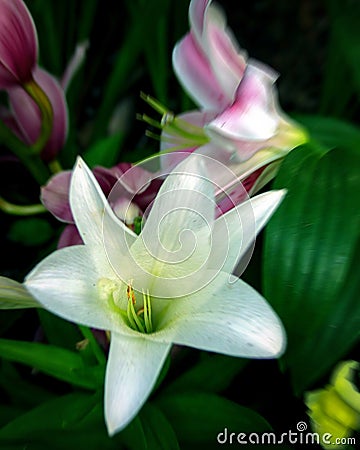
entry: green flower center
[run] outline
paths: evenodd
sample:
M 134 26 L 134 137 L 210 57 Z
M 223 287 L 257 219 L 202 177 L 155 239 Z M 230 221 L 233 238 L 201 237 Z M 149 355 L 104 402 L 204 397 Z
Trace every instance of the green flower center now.
M 145 294 L 144 290 L 142 293 L 143 299 L 143 307 L 135 311 L 136 300 L 134 291 L 130 282 L 127 287 L 127 317 L 130 324 L 131 328 L 137 331 L 144 333 L 151 333 L 153 330 L 152 319 L 151 302 L 151 298 L 148 290 Z
M 154 329 L 153 327 L 151 299 L 149 291 L 142 291 L 142 304 L 138 308 L 134 289 L 131 281 L 126 285 L 106 278 L 102 278 L 98 281 L 97 285 L 100 301 L 107 304 L 108 307 L 120 314 L 126 324 L 132 329 L 141 333 L 152 333 Z

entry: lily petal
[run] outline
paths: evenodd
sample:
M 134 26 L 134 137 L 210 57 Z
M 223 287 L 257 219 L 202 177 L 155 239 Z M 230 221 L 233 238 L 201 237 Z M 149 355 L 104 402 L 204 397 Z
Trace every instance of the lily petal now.
M 70 207 L 69 200 L 69 193 L 72 171 L 63 171 L 51 177 L 47 184 L 41 188 L 41 200 L 45 207 L 59 220 L 66 223 L 73 223 L 73 218 Z
M 200 278 L 200 272 L 205 266 L 210 250 L 210 241 L 199 246 L 197 242 L 197 233 L 201 230 L 203 234 L 210 236 L 214 220 L 214 212 L 215 208 L 213 183 L 208 180 L 206 168 L 201 155 L 190 155 L 187 159 L 178 165 L 167 177 L 159 191 L 144 226 L 141 234 L 131 249 L 131 254 L 133 258 L 132 269 L 137 271 L 134 277 L 134 287 L 141 291 L 144 283 L 149 287 L 152 296 L 167 297 L 173 297 L 185 295 L 188 288 L 191 292 L 193 288 L 191 281 Z
M 188 93 L 201 108 L 208 110 L 220 111 L 230 105 L 232 99 L 224 94 L 220 85 L 216 79 L 211 69 L 209 62 L 199 48 L 192 34 L 189 33 L 176 45 L 173 51 L 172 59 L 174 70 L 180 82 Z
M 36 29 L 32 18 L 24 2 L 20 0 L 2 0 L 0 4 L 0 85 L 1 89 L 10 87 L 19 83 L 25 83 L 31 80 L 32 75 L 32 71 L 36 63 L 38 54 L 38 43 Z
M 263 193 L 249 200 L 242 203 L 216 219 L 213 231 L 213 242 L 216 243 L 222 242 L 222 245 L 213 245 L 209 265 L 209 269 L 216 269 L 221 268 L 222 271 L 232 273 L 240 260 L 242 272 L 246 267 L 248 260 L 241 261 L 243 257 L 250 247 L 255 241 L 257 235 L 270 218 L 286 194 L 286 190 L 277 190 Z M 223 262 L 222 266 L 219 265 Z
M 170 344 L 159 343 L 146 339 L 146 336 L 125 337 L 112 333 L 111 338 L 110 351 L 107 366 L 105 384 L 105 419 L 109 434 L 113 435 L 118 431 L 122 429 L 134 418 L 149 396 L 154 386 L 170 348 Z
M 206 11 L 204 19 L 204 30 L 202 40 L 202 46 L 209 60 L 213 72 L 224 93 L 226 93 L 227 97 L 233 99 L 238 86 L 246 67 L 246 53 L 239 48 L 236 40 L 231 31 L 227 26 L 226 21 L 226 17 L 221 8 L 217 4 L 212 4 Z
M 71 209 L 76 225 L 85 244 L 97 251 L 105 252 L 104 239 L 111 241 L 117 234 L 116 238 L 120 243 L 122 239 L 130 244 L 134 242 L 137 236 L 119 220 L 111 209 L 102 191 L 93 174 L 81 158 L 78 158 L 71 181 L 70 192 L 70 203 Z M 103 221 L 106 216 L 106 230 L 103 229 Z
M 205 18 L 207 8 L 211 5 L 211 0 L 194 0 L 190 2 L 189 9 L 189 18 L 190 26 L 198 42 L 201 42 L 202 37 L 204 29 L 204 22 L 205 24 L 204 16 Z
M 64 227 L 64 229 L 60 236 L 57 247 L 59 249 L 70 246 L 78 245 L 82 245 L 84 243 L 83 242 L 78 231 L 75 224 L 70 224 Z
M 264 66 L 260 67 L 249 64 L 246 69 L 245 73 L 237 90 L 234 103 L 221 114 L 208 124 L 208 132 L 217 133 L 226 137 L 239 140 L 266 140 L 271 138 L 276 132 L 279 121 L 279 116 L 276 111 L 274 105 L 274 101 L 273 84 L 277 77 L 274 72 Z
M 98 280 L 105 275 L 110 279 L 115 277 L 109 265 L 99 268 L 99 261 L 92 259 L 90 252 L 85 246 L 73 246 L 58 250 L 47 257 L 32 270 L 25 280 L 25 286 L 34 297 L 48 310 L 70 321 L 100 329 L 110 330 L 119 328 L 121 321 L 118 314 L 106 306 L 106 300 L 101 298 L 97 284 Z
M 35 307 L 39 308 L 43 306 L 27 291 L 27 289 L 21 284 L 14 280 L 4 277 L 0 276 L 0 309 L 15 309 Z
M 263 297 L 251 287 L 241 280 L 234 277 L 229 278 L 228 274 L 223 273 L 218 275 L 225 280 L 220 290 L 214 293 L 211 284 L 189 298 L 170 302 L 163 324 L 167 332 L 173 329 L 174 334 L 173 341 L 178 344 L 237 357 L 262 358 L 271 358 L 280 356 L 284 350 L 286 340 L 284 330 L 278 317 Z

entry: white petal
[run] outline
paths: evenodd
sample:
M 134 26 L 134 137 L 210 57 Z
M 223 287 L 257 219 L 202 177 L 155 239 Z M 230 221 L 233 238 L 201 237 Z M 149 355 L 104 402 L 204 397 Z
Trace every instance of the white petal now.
M 232 209 L 225 214 L 216 219 L 213 231 L 213 243 L 211 257 L 211 263 L 209 262 L 209 269 L 220 270 L 225 272 L 232 273 L 238 263 L 245 254 L 255 242 L 256 236 L 265 225 L 275 211 L 286 194 L 286 190 L 276 190 L 267 192 L 259 195 L 247 201 Z M 238 266 L 237 275 L 243 272 L 249 262 L 252 252 L 248 252 L 248 259 L 241 261 L 241 267 Z
M 35 267 L 25 280 L 25 286 L 34 297 L 48 310 L 68 320 L 88 326 L 100 329 L 118 329 L 122 323 L 116 311 L 110 309 L 99 293 L 98 282 L 102 277 L 115 278 L 109 265 L 105 269 L 96 266 L 86 246 L 74 246 L 64 248 L 51 254 Z
M 210 235 L 214 220 L 215 207 L 214 198 L 214 187 L 212 182 L 208 180 L 202 155 L 190 155 L 169 174 L 158 193 L 141 234 L 131 248 L 131 254 L 133 258 L 131 266 L 134 276 L 134 287 L 141 291 L 145 286 L 149 289 L 152 296 L 163 297 L 185 295 L 184 289 L 192 289 L 192 280 L 196 281 L 197 273 L 202 270 L 209 254 L 211 242 L 203 240 L 200 247 L 197 239 L 199 230 L 208 237 Z M 171 296 L 168 289 L 165 285 L 170 286 Z M 124 278 L 123 271 L 119 277 Z
M 15 309 L 35 307 L 42 307 L 33 297 L 22 284 L 18 282 L 8 278 L 0 276 L 0 309 Z
M 126 337 L 112 333 L 111 340 L 110 350 L 106 373 L 105 386 L 105 419 L 109 434 L 112 435 L 124 428 L 136 415 L 147 399 L 151 392 L 154 386 L 170 348 L 170 344 L 164 344 L 147 340 L 146 336 Z
M 286 338 L 282 325 L 278 317 L 263 297 L 247 284 L 238 279 L 234 282 L 235 277 L 231 277 L 230 282 L 228 274 L 220 274 L 224 281 L 221 289 L 214 292 L 211 284 L 193 296 L 186 299 L 181 299 L 171 302 L 161 325 L 169 333 L 174 332 L 173 342 L 178 344 L 239 357 L 258 358 L 270 358 L 280 356 L 284 350 Z
M 104 241 L 103 219 L 106 210 L 107 222 L 106 239 L 116 242 L 127 242 L 130 244 L 136 239 L 136 235 L 119 220 L 112 211 L 102 191 L 93 174 L 82 159 L 78 158 L 71 181 L 70 192 L 70 203 L 72 212 L 76 225 L 85 244 L 89 245 L 97 251 L 101 252 L 104 246 Z M 113 222 L 112 226 L 109 222 Z
M 164 248 L 172 251 L 180 246 L 180 234 L 186 230 L 195 232 L 203 228 L 205 222 L 211 229 L 214 218 L 214 187 L 212 182 L 208 178 L 208 174 L 205 165 L 204 157 L 200 155 L 190 155 L 187 159 L 179 164 L 173 171 L 169 173 L 165 181 L 161 187 L 148 216 L 142 232 L 142 237 L 152 240 L 156 235 Z
M 211 3 L 211 0 L 191 0 L 189 7 L 189 20 L 192 31 L 197 39 L 200 43 L 203 32 L 204 24 L 204 19 L 206 16 L 206 12 L 209 7 Z

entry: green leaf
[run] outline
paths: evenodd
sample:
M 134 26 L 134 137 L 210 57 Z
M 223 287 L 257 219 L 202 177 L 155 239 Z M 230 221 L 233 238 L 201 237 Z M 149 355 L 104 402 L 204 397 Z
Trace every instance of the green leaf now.
M 4 360 L 1 365 L 0 378 L 0 384 L 1 388 L 13 405 L 21 405 L 21 407 L 33 407 L 37 405 L 41 402 L 47 401 L 55 395 L 44 388 L 35 384 L 31 384 L 23 379 L 22 379 L 12 363 Z
M 17 309 L 21 308 L 42 307 L 32 296 L 21 283 L 18 283 L 17 281 L 4 277 L 0 276 L 0 309 Z
M 156 403 L 163 412 L 172 425 L 177 435 L 182 448 L 200 448 L 200 446 L 206 446 L 201 448 L 218 448 L 217 436 L 225 431 L 238 433 L 242 432 L 246 433 L 249 432 L 266 431 L 271 429 L 270 425 L 257 413 L 249 409 L 214 394 L 196 393 L 183 393 L 171 396 L 167 396 L 159 398 Z
M 171 425 L 160 409 L 153 404 L 147 403 L 140 412 L 140 416 L 147 443 L 147 450 L 179 450 L 179 446 L 175 432 Z
M 124 444 L 127 450 L 148 450 L 148 447 L 142 423 L 138 414 L 125 429 L 115 436 L 115 438 L 118 438 L 120 442 Z
M 82 393 L 73 393 L 47 402 L 18 417 L 0 430 L 0 448 L 10 448 L 21 443 L 22 447 L 36 450 L 40 448 L 56 450 L 61 450 L 65 448 L 83 448 L 94 450 L 102 449 L 106 450 L 119 449 L 119 445 L 116 445 L 116 441 L 109 438 L 106 431 L 103 416 L 103 411 L 101 405 L 102 397 L 97 394 L 93 395 Z
M 171 1 L 167 0 L 153 0 L 157 13 L 152 20 L 147 22 L 149 36 L 151 33 L 153 37 L 152 39 L 146 39 L 144 43 L 144 48 L 148 71 L 150 76 L 155 95 L 161 102 L 167 102 L 167 93 L 168 83 L 170 78 L 169 67 L 171 60 L 169 56 L 171 50 L 168 37 L 170 31 L 169 26 L 169 10 Z M 134 20 L 137 20 L 138 10 L 136 9 L 134 16 Z
M 62 450 L 66 448 L 72 449 L 103 450 L 149 450 L 157 447 L 150 447 L 144 433 L 142 421 L 138 416 L 121 432 L 110 438 L 107 433 L 104 420 L 102 391 L 94 394 L 82 393 L 73 393 L 48 401 L 16 418 L 0 430 L 0 448 L 41 449 Z M 146 425 L 152 428 L 155 424 L 149 419 Z M 169 442 L 169 438 L 164 436 L 165 442 Z M 159 419 L 161 413 L 155 417 Z
M 108 126 L 109 121 L 115 106 L 119 100 L 120 96 L 129 85 L 129 81 L 134 75 L 134 69 L 142 50 L 144 43 L 144 29 L 146 29 L 146 21 L 150 20 L 151 10 L 147 4 L 138 16 L 138 20 L 131 23 L 131 26 L 122 43 L 122 46 L 114 58 L 114 65 L 105 84 L 102 96 L 102 101 L 96 119 L 95 124 L 94 137 L 97 138 L 103 135 Z
M 51 345 L 37 343 L 0 339 L 0 356 L 11 361 L 28 365 L 40 371 L 64 381 L 88 389 L 97 389 L 102 384 L 104 373 L 104 367 L 98 366 L 88 367 L 84 366 L 83 360 L 79 354 Z
M 300 393 L 323 375 L 337 360 L 345 355 L 359 338 L 360 322 L 360 305 L 356 291 L 360 277 L 359 265 L 352 261 L 359 260 L 360 250 L 358 244 L 360 225 L 360 210 L 359 206 L 360 190 L 360 155 L 346 149 L 335 149 L 320 158 L 312 155 L 306 156 L 306 147 L 293 152 L 285 159 L 275 183 L 275 187 L 288 188 L 288 194 L 268 225 L 266 231 L 264 262 L 264 284 L 265 296 L 273 306 L 284 323 L 288 336 L 288 346 L 283 361 L 290 371 L 295 391 Z
M 13 241 L 20 243 L 27 246 L 37 246 L 45 243 L 49 241 L 53 235 L 53 230 L 49 223 L 44 219 L 34 218 L 20 219 L 13 223 L 8 234 L 8 238 Z
M 330 4 L 332 32 L 334 33 L 335 42 L 343 59 L 342 64 L 348 67 L 347 78 L 343 80 L 349 84 L 352 81 L 359 95 L 360 91 L 360 68 L 358 63 L 360 56 L 360 35 L 359 30 L 360 10 L 360 6 L 358 2 L 350 0 L 338 1 L 331 0 L 327 2 Z
M 175 392 L 195 390 L 198 391 L 218 393 L 226 389 L 230 384 L 234 378 L 245 366 L 249 361 L 246 359 L 236 358 L 223 355 L 203 353 L 200 362 L 178 377 L 166 388 L 166 392 Z M 217 374 L 214 376 L 209 376 L 209 374 Z M 221 366 L 221 371 L 217 370 Z
M 98 165 L 109 167 L 113 166 L 117 161 L 120 150 L 124 137 L 124 133 L 117 133 L 97 141 L 87 150 L 83 154 L 85 160 L 90 167 Z
M 38 312 L 42 327 L 48 342 L 53 345 L 65 348 L 74 351 L 76 348 L 76 344 L 81 341 L 83 337 L 76 325 L 57 316 L 41 308 Z
M 348 122 L 329 117 L 314 115 L 295 115 L 296 119 L 305 126 L 313 139 L 317 140 L 329 150 L 338 147 L 347 148 L 347 149 L 356 153 L 360 153 L 360 128 Z

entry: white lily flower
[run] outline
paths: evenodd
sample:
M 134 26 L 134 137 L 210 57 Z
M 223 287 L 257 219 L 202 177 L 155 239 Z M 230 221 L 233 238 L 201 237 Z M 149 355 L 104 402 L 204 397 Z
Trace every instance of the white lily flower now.
M 73 216 L 85 245 L 60 249 L 43 260 L 27 277 L 25 286 L 44 307 L 63 318 L 85 325 L 112 332 L 105 382 L 105 420 L 110 436 L 123 429 L 136 415 L 152 391 L 165 360 L 173 343 L 239 357 L 258 358 L 273 358 L 282 354 L 285 344 L 285 336 L 280 320 L 264 299 L 251 287 L 231 274 L 259 231 L 265 224 L 284 196 L 284 191 L 273 191 L 258 196 L 242 204 L 215 220 L 214 187 L 207 178 L 201 155 L 192 155 L 179 165 L 165 180 L 154 202 L 139 236 L 135 234 L 114 215 L 95 178 L 82 160 L 78 159 L 71 182 L 70 203 Z

